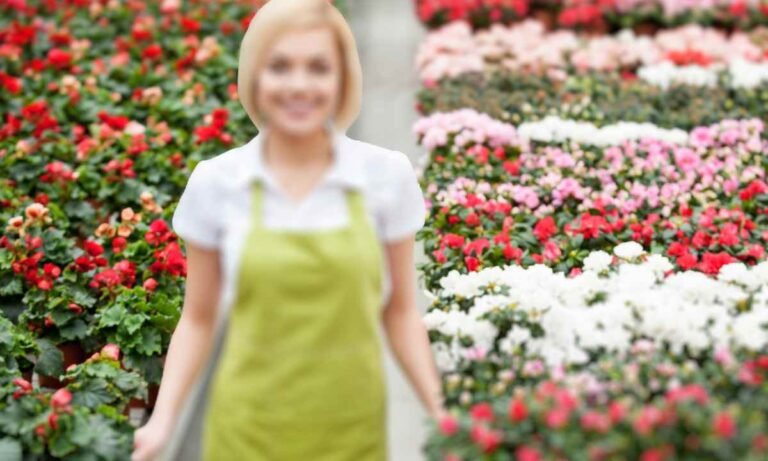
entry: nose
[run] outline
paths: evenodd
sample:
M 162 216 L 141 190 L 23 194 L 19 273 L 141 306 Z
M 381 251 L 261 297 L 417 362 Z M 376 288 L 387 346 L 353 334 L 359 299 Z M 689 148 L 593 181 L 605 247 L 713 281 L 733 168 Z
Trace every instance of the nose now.
M 286 83 L 291 89 L 295 91 L 299 91 L 308 89 L 311 85 L 311 78 L 308 73 L 304 69 L 299 69 L 291 73 Z

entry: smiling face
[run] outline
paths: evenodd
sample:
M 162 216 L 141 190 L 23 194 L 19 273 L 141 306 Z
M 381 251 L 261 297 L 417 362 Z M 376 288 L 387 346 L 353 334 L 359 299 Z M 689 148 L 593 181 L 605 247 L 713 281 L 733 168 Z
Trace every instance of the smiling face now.
M 342 73 L 342 62 L 333 31 L 327 26 L 313 26 L 306 28 L 291 30 L 284 33 L 276 40 L 267 54 L 262 68 L 257 78 L 257 105 L 268 120 L 270 127 L 296 135 L 305 135 L 322 129 L 328 118 L 334 116 L 340 95 L 340 84 Z

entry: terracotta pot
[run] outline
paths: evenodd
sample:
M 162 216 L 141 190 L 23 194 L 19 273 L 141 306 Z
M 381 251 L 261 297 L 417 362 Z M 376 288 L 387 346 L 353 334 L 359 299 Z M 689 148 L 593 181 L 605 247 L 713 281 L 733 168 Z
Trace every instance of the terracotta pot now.
M 136 398 L 132 398 L 128 403 L 123 411 L 123 415 L 124 415 L 129 417 L 132 409 L 141 409 L 146 410 L 147 406 L 147 402 L 141 399 Z
M 70 365 L 82 363 L 85 359 L 85 352 L 78 341 L 69 341 L 57 345 L 57 348 L 61 351 L 63 358 L 63 365 L 65 369 Z M 57 377 L 38 374 L 38 381 L 40 386 L 58 389 L 65 386 L 69 380 L 60 381 Z
M 38 383 L 40 387 L 52 388 L 53 389 L 58 389 L 64 386 L 63 382 L 52 376 L 38 374 Z
M 85 352 L 79 341 L 69 341 L 57 345 L 57 348 L 62 352 L 64 365 L 65 370 L 70 365 L 82 363 L 86 358 Z

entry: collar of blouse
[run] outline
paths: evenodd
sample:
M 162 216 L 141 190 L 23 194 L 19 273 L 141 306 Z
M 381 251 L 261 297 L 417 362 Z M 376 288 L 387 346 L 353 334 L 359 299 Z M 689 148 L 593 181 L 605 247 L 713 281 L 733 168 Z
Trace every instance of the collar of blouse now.
M 363 188 L 365 179 L 362 158 L 355 150 L 350 140 L 344 133 L 337 130 L 332 130 L 332 144 L 333 160 L 330 170 L 322 181 L 327 184 L 336 184 L 341 186 L 359 189 Z M 244 154 L 245 159 L 244 164 L 237 179 L 238 185 L 245 185 L 253 179 L 259 179 L 271 184 L 274 180 L 265 169 L 262 155 L 266 129 L 262 129 L 254 138 L 245 145 Z

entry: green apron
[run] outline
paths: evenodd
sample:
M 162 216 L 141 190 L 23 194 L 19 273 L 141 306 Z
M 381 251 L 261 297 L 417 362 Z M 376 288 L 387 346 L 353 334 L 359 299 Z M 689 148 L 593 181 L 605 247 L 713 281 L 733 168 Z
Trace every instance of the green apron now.
M 341 228 L 302 231 L 266 229 L 262 221 L 262 183 L 253 180 L 251 224 L 240 258 L 235 301 L 230 312 L 229 324 L 219 362 L 212 380 L 202 439 L 204 461 L 262 460 L 273 461 L 384 461 L 386 457 L 386 386 L 378 328 L 381 311 L 382 254 L 375 231 L 366 214 L 362 194 L 349 188 L 345 194 L 349 217 L 348 224 Z

